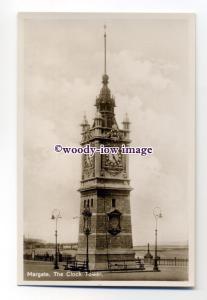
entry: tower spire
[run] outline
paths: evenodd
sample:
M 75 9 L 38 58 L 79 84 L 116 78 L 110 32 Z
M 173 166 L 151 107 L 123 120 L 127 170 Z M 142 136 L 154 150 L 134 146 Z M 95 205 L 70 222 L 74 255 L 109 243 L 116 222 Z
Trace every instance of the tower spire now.
M 106 76 L 106 25 L 104 25 L 104 73 Z

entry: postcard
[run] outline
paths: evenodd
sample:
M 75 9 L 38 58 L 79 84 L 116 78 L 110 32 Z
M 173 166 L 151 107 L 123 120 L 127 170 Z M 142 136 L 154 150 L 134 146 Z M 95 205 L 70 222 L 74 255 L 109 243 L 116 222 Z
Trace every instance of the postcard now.
M 194 287 L 194 257 L 195 237 L 194 233 L 195 179 L 195 15 L 190 13 L 20 13 L 18 17 L 18 285 L 103 286 Z

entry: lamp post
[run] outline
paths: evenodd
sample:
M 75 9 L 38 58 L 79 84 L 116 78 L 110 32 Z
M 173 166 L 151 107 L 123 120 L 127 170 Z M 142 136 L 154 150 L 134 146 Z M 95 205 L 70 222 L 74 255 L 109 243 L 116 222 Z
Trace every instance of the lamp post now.
M 57 227 L 58 219 L 61 218 L 60 211 L 58 209 L 54 209 L 52 212 L 52 214 L 51 219 L 54 220 L 55 220 L 55 256 L 54 265 L 54 269 L 59 269 L 58 260 L 58 249 L 57 238 L 58 234 Z
M 158 272 L 159 271 L 158 264 L 157 249 L 157 240 L 158 224 L 158 219 L 162 217 L 161 211 L 160 207 L 155 207 L 153 210 L 153 216 L 154 214 L 156 224 L 155 229 L 155 250 L 154 265 L 153 270 L 154 272 Z
M 89 266 L 89 255 L 88 250 L 89 242 L 88 244 L 89 240 L 89 236 L 91 232 L 91 218 L 92 214 L 90 210 L 90 208 L 91 207 L 87 206 L 82 213 L 84 219 L 83 230 L 86 236 L 86 270 L 89 274 L 90 271 Z

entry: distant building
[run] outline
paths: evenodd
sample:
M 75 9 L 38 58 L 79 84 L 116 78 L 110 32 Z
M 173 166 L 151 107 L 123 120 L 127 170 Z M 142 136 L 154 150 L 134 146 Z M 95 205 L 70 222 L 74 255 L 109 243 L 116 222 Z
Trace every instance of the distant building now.
M 60 244 L 60 249 L 65 250 L 77 250 L 78 246 L 78 244 L 76 243 L 63 243 L 65 244 Z
M 50 249 L 54 249 L 55 247 L 55 243 L 47 242 L 43 240 L 40 239 L 24 238 L 24 248 L 25 252 L 27 250 L 33 251 L 32 250 L 40 248 Z M 62 244 L 58 244 L 58 249 L 61 250 L 77 250 L 78 244 L 76 243 L 60 243 Z
M 24 250 L 37 248 L 41 247 L 44 243 L 44 241 L 40 239 L 26 238 L 24 236 Z

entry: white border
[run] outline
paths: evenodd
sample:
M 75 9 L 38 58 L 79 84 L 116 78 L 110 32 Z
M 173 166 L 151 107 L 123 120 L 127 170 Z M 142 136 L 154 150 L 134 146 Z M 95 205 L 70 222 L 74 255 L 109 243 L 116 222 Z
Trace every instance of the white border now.
M 18 16 L 18 30 L 18 80 L 18 99 L 19 97 L 18 106 L 19 117 L 18 122 L 18 156 L 19 160 L 18 189 L 18 244 L 19 248 L 18 255 L 18 285 L 25 285 L 68 286 L 120 286 L 159 287 L 194 287 L 194 255 L 195 250 L 194 248 L 195 206 L 195 180 L 194 176 L 195 170 L 195 151 L 194 147 L 195 143 L 195 15 L 191 13 L 155 13 L 143 13 L 139 14 L 135 13 L 110 13 L 110 17 L 118 19 L 130 18 L 157 19 L 173 19 L 177 20 L 181 18 L 188 20 L 189 44 L 191 44 L 189 51 L 189 71 L 191 75 L 190 78 L 190 93 L 191 97 L 188 100 L 188 104 L 190 108 L 191 131 L 188 133 L 191 144 L 188 153 L 188 186 L 190 187 L 188 193 L 188 203 L 189 219 L 188 223 L 189 239 L 189 281 L 183 281 L 120 281 L 77 281 L 73 280 L 61 281 L 56 280 L 52 281 L 39 280 L 33 281 L 27 280 L 23 280 L 23 224 L 23 194 L 22 196 L 23 184 L 22 170 L 23 162 L 23 108 L 23 101 L 24 103 L 23 92 L 24 79 L 23 77 L 24 55 L 23 50 L 24 38 L 23 34 L 24 30 L 24 20 L 29 19 L 56 19 L 60 20 L 65 19 L 96 19 L 104 16 L 108 17 L 109 13 L 62 13 L 44 13 L 20 13 Z

